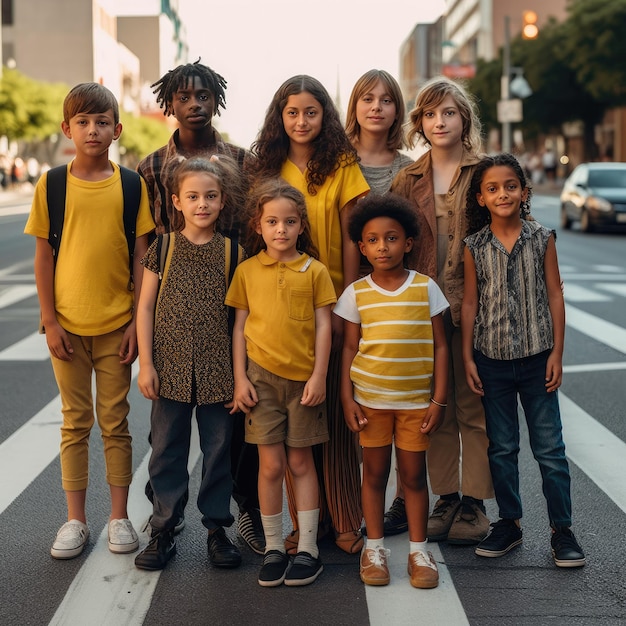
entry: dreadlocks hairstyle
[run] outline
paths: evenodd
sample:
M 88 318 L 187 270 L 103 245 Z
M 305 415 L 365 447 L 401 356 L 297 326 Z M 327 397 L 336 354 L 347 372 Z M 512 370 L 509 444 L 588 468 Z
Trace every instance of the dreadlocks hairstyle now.
M 252 154 L 256 157 L 251 165 L 253 180 L 279 176 L 283 163 L 287 160 L 290 142 L 283 125 L 282 114 L 290 96 L 306 92 L 312 95 L 322 106 L 322 127 L 320 133 L 312 143 L 312 154 L 307 166 L 307 189 L 310 195 L 317 194 L 317 187 L 322 186 L 327 177 L 339 168 L 357 161 L 357 153 L 348 140 L 340 120 L 339 114 L 328 92 L 317 79 L 306 75 L 297 75 L 285 81 L 275 94 L 267 110 L 263 126 L 251 148 Z
M 304 227 L 303 232 L 298 236 L 297 249 L 316 259 L 320 256 L 312 239 L 310 225 L 307 214 L 305 197 L 301 192 L 280 178 L 270 178 L 263 181 L 251 190 L 248 212 L 248 234 L 245 248 L 251 256 L 267 248 L 261 235 L 256 232 L 262 218 L 265 204 L 279 198 L 284 198 L 292 203 Z
M 156 100 L 160 107 L 164 109 L 163 115 L 168 116 L 173 115 L 173 102 L 174 94 L 180 89 L 184 89 L 194 77 L 198 77 L 203 87 L 212 92 L 214 99 L 213 115 L 221 115 L 220 108 L 225 109 L 225 91 L 227 83 L 222 76 L 210 68 L 201 64 L 199 58 L 196 62 L 180 65 L 174 69 L 169 71 L 157 81 L 150 86 L 157 96 Z
M 475 167 L 467 193 L 466 204 L 466 213 L 468 224 L 468 235 L 479 231 L 491 221 L 491 217 L 487 208 L 479 204 L 477 196 L 480 192 L 480 187 L 486 171 L 490 168 L 496 166 L 505 166 L 510 168 L 518 179 L 522 188 L 528 190 L 526 200 L 521 202 L 520 215 L 521 219 L 530 219 L 530 201 L 532 194 L 532 189 L 520 164 L 514 156 L 508 153 L 502 153 L 483 157 Z

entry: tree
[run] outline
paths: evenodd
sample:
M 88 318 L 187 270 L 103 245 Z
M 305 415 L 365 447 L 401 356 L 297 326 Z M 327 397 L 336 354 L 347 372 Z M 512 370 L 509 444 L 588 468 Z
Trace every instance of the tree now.
M 626 56 L 626 0 L 570 0 L 568 6 L 569 17 L 563 24 L 565 34 L 561 54 L 575 74 L 577 82 L 596 100 L 605 102 L 611 106 L 626 105 L 626 67 L 624 63 Z
M 126 112 L 121 112 L 121 120 L 123 129 L 120 138 L 120 145 L 123 149 L 125 163 L 129 166 L 135 165 L 139 160 L 167 143 L 171 134 L 171 130 L 164 121 L 160 121 L 150 118 L 142 117 L 138 117 Z

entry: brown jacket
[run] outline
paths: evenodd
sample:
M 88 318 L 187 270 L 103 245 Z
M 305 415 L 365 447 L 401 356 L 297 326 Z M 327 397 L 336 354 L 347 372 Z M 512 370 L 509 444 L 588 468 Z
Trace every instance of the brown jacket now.
M 392 182 L 391 191 L 408 199 L 414 204 L 418 218 L 419 234 L 408 260 L 409 269 L 414 269 L 437 280 L 437 229 L 431 155 L 430 150 L 414 163 L 401 170 Z M 460 316 L 464 285 L 463 240 L 467 235 L 466 195 L 474 168 L 480 158 L 465 151 L 462 157 L 459 169 L 453 179 L 446 197 L 449 218 L 448 245 L 444 273 L 444 294 L 450 304 L 451 317 L 455 326 L 460 326 Z

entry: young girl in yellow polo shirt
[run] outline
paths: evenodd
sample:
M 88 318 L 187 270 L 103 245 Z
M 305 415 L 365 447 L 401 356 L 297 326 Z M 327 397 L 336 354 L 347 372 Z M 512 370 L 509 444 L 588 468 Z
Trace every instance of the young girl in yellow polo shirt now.
M 254 256 L 238 266 L 226 298 L 226 304 L 236 309 L 233 337 L 233 369 L 235 380 L 233 412 L 242 411 L 246 414 L 246 442 L 257 444 L 259 452 L 259 498 L 262 522 L 266 539 L 265 555 L 258 579 L 260 586 L 301 586 L 314 582 L 323 569 L 317 544 L 319 496 L 312 446 L 329 440 L 325 406 L 327 373 L 331 342 L 331 307 L 336 301 L 335 291 L 328 270 L 317 258 L 317 251 L 312 242 L 304 195 L 281 179 L 270 179 L 259 186 L 255 193 L 254 211 L 249 225 L 251 240 L 247 248 Z M 287 466 L 292 472 L 299 529 L 297 553 L 291 565 L 283 541 L 282 526 L 283 482 Z

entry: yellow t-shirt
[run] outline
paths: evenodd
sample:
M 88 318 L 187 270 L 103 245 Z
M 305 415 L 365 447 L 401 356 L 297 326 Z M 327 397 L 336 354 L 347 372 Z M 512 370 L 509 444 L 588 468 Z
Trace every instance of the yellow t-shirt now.
M 346 204 L 370 190 L 357 162 L 341 167 L 327 178 L 314 196 L 310 195 L 307 190 L 306 169 L 303 173 L 292 161 L 286 160 L 281 170 L 281 177 L 304 194 L 306 199 L 308 219 L 311 225 L 312 238 L 319 251 L 320 260 L 328 269 L 335 289 L 336 295 L 340 295 L 344 288 L 343 271 L 342 236 L 340 218 L 340 212 Z
M 336 303 L 335 292 L 327 270 L 322 263 L 305 254 L 293 261 L 285 263 L 273 259 L 264 251 L 238 265 L 226 297 L 226 305 L 249 311 L 244 330 L 248 357 L 260 366 L 276 375 L 290 380 L 305 381 L 311 377 L 315 360 L 315 309 Z
M 109 178 L 99 181 L 87 181 L 74 177 L 68 164 L 66 204 L 63 231 L 54 281 L 55 305 L 58 322 L 66 331 L 83 336 L 95 336 L 114 331 L 131 320 L 134 295 L 129 289 L 129 256 L 123 221 L 123 197 L 119 166 L 113 162 L 114 172 Z M 48 240 L 50 226 L 47 202 L 47 175 L 43 175 L 37 183 L 30 214 L 24 232 Z M 141 201 L 137 220 L 136 237 L 145 235 L 154 229 L 146 188 L 142 179 Z

